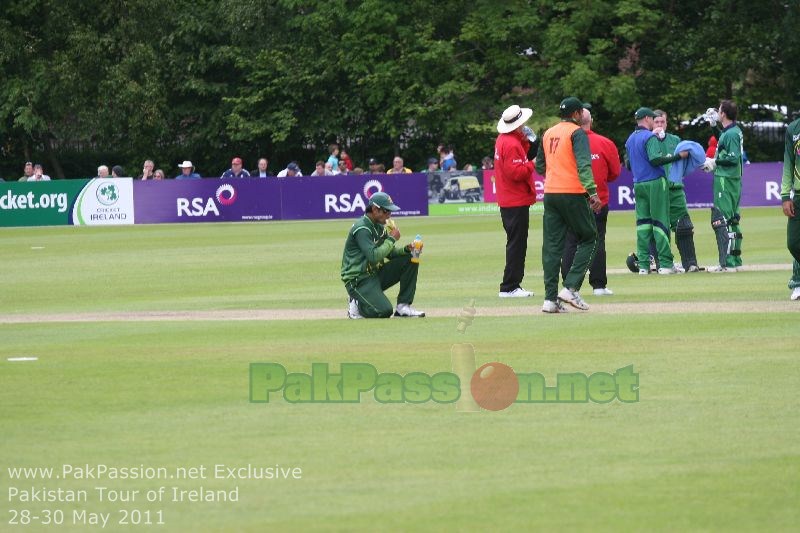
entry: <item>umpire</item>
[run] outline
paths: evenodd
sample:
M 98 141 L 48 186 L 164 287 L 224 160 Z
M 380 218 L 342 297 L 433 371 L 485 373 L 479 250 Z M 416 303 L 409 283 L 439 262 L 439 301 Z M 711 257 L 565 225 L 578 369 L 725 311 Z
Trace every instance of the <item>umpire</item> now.
M 567 303 L 578 309 L 588 311 L 589 307 L 580 295 L 579 291 L 594 254 L 597 237 L 597 230 L 594 214 L 602 208 L 602 202 L 598 196 L 592 170 L 590 149 L 587 133 L 579 126 L 585 106 L 577 97 L 567 97 L 560 104 L 561 121 L 545 132 L 536 157 L 536 171 L 545 177 L 542 260 L 544 274 L 545 298 L 542 311 L 548 313 L 567 312 L 562 303 Z M 564 280 L 564 288 L 558 293 L 559 273 L 567 229 L 573 232 L 577 241 L 577 247 L 572 265 Z

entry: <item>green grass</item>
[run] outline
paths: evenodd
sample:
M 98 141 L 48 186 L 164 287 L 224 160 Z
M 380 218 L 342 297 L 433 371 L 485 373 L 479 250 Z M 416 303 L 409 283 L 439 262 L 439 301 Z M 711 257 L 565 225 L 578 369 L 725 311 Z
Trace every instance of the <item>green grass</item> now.
M 495 296 L 503 264 L 504 237 L 498 216 L 401 219 L 406 237 L 421 232 L 426 242 L 416 304 L 434 315 L 426 320 L 354 321 L 349 320 L 130 322 L 0 324 L 0 473 L 1 529 L 7 529 L 8 509 L 163 509 L 168 531 L 361 530 L 717 530 L 791 530 L 800 520 L 800 423 L 795 396 L 800 384 L 796 312 L 740 313 L 725 303 L 787 301 L 788 270 L 661 277 L 611 274 L 612 302 L 719 302 L 719 312 L 681 314 L 680 304 L 666 314 L 594 313 L 541 316 L 541 218 L 533 216 L 526 285 L 538 294 L 530 301 L 501 301 Z M 93 228 L 33 228 L 0 230 L 3 285 L 0 314 L 235 309 L 346 309 L 337 269 L 348 221 L 323 222 Z M 540 372 L 551 381 L 558 372 L 610 372 L 632 363 L 640 378 L 640 403 L 515 405 L 499 413 L 456 413 L 452 405 L 380 405 L 367 394 L 361 404 L 248 404 L 248 364 L 275 361 L 295 372 L 309 372 L 311 362 L 370 362 L 382 372 L 448 372 L 452 344 L 465 341 L 474 344 L 478 362 L 502 361 L 521 372 Z M 59 466 L 66 463 L 120 466 L 279 465 L 302 467 L 302 480 L 102 480 L 11 482 L 7 466 Z M 160 485 L 229 490 L 239 485 L 239 503 L 100 503 L 92 492 L 88 504 L 7 502 L 7 485 L 19 487 L 157 489 Z M 788 263 L 783 215 L 773 209 L 753 209 L 743 217 L 745 263 Z M 614 213 L 609 230 L 609 267 L 621 269 L 634 241 L 633 213 Z M 455 332 L 456 316 L 435 310 L 462 306 L 472 297 L 479 310 L 511 305 L 530 309 L 530 316 L 478 316 L 463 336 Z M 706 211 L 693 212 L 701 263 L 714 263 L 713 239 Z M 37 356 L 37 362 L 9 363 L 8 356 Z

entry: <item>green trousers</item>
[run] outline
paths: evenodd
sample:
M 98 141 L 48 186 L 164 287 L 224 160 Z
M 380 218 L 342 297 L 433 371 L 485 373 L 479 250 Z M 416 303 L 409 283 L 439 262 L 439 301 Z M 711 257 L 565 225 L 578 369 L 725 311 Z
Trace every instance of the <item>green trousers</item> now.
M 713 182 L 713 205 L 722 212 L 728 222 L 729 232 L 735 234 L 729 255 L 728 253 L 726 266 L 733 267 L 742 266 L 741 252 L 742 236 L 739 220 L 740 221 L 739 205 L 741 197 L 741 178 L 725 178 L 715 176 Z
M 674 259 L 670 247 L 670 195 L 667 178 L 663 178 L 634 184 L 637 243 L 637 256 L 639 260 L 639 268 L 649 270 L 649 244 L 651 239 L 655 242 L 658 258 L 658 263 L 661 268 L 672 268 Z
M 793 264 L 793 273 L 788 285 L 791 290 L 800 286 L 800 194 L 796 193 L 793 200 L 795 211 L 794 217 L 788 219 L 787 226 L 787 246 L 791 254 L 794 259 Z
M 675 232 L 678 220 L 685 216 L 688 216 L 688 210 L 685 191 L 683 186 L 674 184 L 669 184 L 669 226 L 672 232 Z
M 350 297 L 356 299 L 362 316 L 366 318 L 387 318 L 392 316 L 394 307 L 383 292 L 399 282 L 400 286 L 397 303 L 412 304 L 415 294 L 419 267 L 419 263 L 411 263 L 411 255 L 404 255 L 392 259 L 386 263 L 375 273 L 357 282 L 345 282 L 345 287 Z
M 584 194 L 544 193 L 544 201 L 542 259 L 546 300 L 556 301 L 557 297 L 560 271 L 567 229 L 571 229 L 577 240 L 577 247 L 572 265 L 564 280 L 564 286 L 579 291 L 586 273 L 593 259 L 597 238 L 597 229 L 594 215 Z

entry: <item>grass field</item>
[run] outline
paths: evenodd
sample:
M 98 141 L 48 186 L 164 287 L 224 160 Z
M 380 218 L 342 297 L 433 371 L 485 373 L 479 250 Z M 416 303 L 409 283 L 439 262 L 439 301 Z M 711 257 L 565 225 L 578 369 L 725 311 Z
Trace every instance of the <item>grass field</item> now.
M 0 436 L 0 531 L 67 531 L 88 529 L 89 513 L 109 513 L 106 530 L 224 531 L 505 530 L 790 531 L 800 523 L 800 451 L 798 302 L 788 302 L 789 256 L 785 248 L 785 218 L 775 209 L 746 209 L 742 221 L 745 265 L 770 268 L 722 275 L 641 276 L 616 272 L 608 277 L 615 295 L 604 300 L 584 291 L 593 310 L 553 316 L 541 313 L 541 216 L 533 216 L 525 285 L 537 294 L 529 301 L 503 301 L 496 297 L 503 264 L 504 235 L 497 215 L 399 220 L 406 237 L 421 232 L 426 242 L 415 305 L 430 314 L 425 320 L 346 321 L 346 295 L 338 279 L 342 245 L 351 221 L 118 227 L 0 229 Z M 516 404 L 500 412 L 458 413 L 451 404 L 379 404 L 368 394 L 357 404 L 289 404 L 276 397 L 268 404 L 249 403 L 249 364 L 276 361 L 292 372 L 310 372 L 312 363 L 364 362 L 394 374 L 449 372 L 452 344 L 473 343 L 478 363 L 502 361 L 520 372 L 540 372 L 550 381 L 561 372 L 609 372 L 633 364 L 640 383 L 638 403 Z M 196 479 L 64 479 L 63 464 L 117 467 L 198 468 Z M 609 268 L 621 269 L 634 241 L 633 213 L 613 213 L 608 227 Z M 299 467 L 302 479 L 214 479 L 214 464 L 230 467 Z M 713 265 L 716 254 L 706 210 L 693 212 L 700 263 Z M 20 490 L 87 490 L 87 502 L 20 502 Z M 173 491 L 200 489 L 238 491 L 236 502 L 172 501 Z M 54 467 L 51 479 L 10 479 L 12 467 Z M 456 331 L 458 310 L 474 298 L 477 316 L 463 335 Z M 98 487 L 140 492 L 133 501 L 99 501 Z M 119 525 L 131 510 L 150 511 L 151 525 Z M 201 320 L 206 311 L 244 312 L 244 319 Z M 43 525 L 46 510 L 64 512 L 62 525 Z M 287 314 L 282 320 L 246 320 L 266 310 Z M 303 315 L 319 308 L 342 318 L 316 320 Z M 167 487 L 162 501 L 147 502 L 147 491 Z M 159 312 L 174 312 L 170 321 L 153 318 Z M 9 362 L 15 357 L 37 357 L 37 361 Z M 29 509 L 29 525 L 16 524 Z

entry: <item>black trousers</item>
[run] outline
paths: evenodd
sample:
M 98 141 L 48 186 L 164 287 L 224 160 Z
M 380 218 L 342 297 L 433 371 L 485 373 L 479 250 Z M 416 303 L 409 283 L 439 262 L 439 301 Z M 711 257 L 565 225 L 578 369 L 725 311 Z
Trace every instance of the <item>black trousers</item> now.
M 605 236 L 609 209 L 608 205 L 604 205 L 600 212 L 595 214 L 598 237 L 594 259 L 589 269 L 589 282 L 593 289 L 605 288 L 607 285 Z M 569 229 L 567 233 L 561 267 L 561 271 L 562 279 L 564 279 L 569 271 L 573 262 L 577 246 L 577 241 L 574 233 Z
M 507 236 L 506 253 L 506 263 L 502 282 L 500 286 L 500 292 L 509 292 L 520 287 L 524 274 L 529 224 L 529 206 L 519 206 L 521 207 L 500 208 L 502 223 Z

